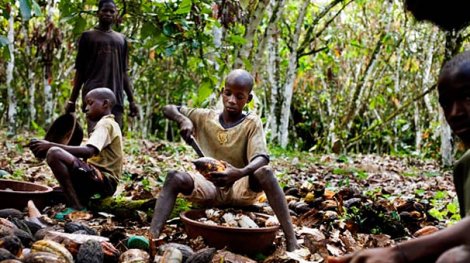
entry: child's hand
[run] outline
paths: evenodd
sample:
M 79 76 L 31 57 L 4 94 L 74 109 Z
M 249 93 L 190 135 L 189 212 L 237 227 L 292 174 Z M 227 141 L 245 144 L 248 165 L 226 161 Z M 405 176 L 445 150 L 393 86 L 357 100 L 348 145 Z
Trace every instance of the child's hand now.
M 183 119 L 180 123 L 180 134 L 185 141 L 188 142 L 190 141 L 192 135 L 194 130 L 194 126 L 192 122 L 188 119 Z
M 215 186 L 220 187 L 229 186 L 244 176 L 240 170 L 240 169 L 236 168 L 228 163 L 224 162 L 226 169 L 222 172 L 210 172 L 209 175 L 208 180 L 212 182 Z
M 34 139 L 29 143 L 29 147 L 31 150 L 35 155 L 47 152 L 51 146 L 49 142 L 45 140 L 40 140 Z

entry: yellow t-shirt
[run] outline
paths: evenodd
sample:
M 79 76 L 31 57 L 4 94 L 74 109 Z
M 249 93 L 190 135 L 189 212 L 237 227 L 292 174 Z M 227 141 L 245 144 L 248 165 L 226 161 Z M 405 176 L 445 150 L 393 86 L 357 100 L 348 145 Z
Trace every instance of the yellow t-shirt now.
M 195 129 L 195 137 L 205 155 L 217 159 L 226 161 L 235 167 L 239 168 L 243 168 L 253 159 L 259 156 L 263 156 L 269 159 L 263 127 L 260 119 L 255 113 L 248 113 L 245 118 L 240 121 L 240 123 L 228 128 L 224 128 L 221 124 L 219 119 L 221 113 L 218 111 L 207 109 L 190 108 L 182 106 L 179 111 L 193 122 Z
M 114 180 L 118 181 L 122 173 L 123 159 L 122 134 L 119 125 L 114 119 L 114 115 L 110 114 L 102 117 L 97 123 L 90 136 L 86 144 L 94 147 L 100 150 L 98 154 L 88 159 L 87 162 L 106 174 L 109 174 Z

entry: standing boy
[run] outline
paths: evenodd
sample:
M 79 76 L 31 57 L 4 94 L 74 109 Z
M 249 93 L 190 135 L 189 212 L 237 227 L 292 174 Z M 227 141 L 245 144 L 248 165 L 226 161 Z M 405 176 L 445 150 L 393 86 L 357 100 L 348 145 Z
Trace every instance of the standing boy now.
M 76 71 L 74 81 L 73 89 L 69 100 L 66 106 L 66 113 L 75 112 L 75 104 L 83 85 L 82 96 L 82 111 L 85 107 L 84 98 L 89 91 L 99 87 L 107 87 L 113 91 L 116 97 L 116 103 L 112 110 L 116 120 L 121 128 L 123 127 L 124 95 L 125 91 L 130 105 L 130 116 L 136 116 L 139 112 L 134 100 L 131 83 L 128 74 L 128 44 L 124 35 L 112 30 L 112 26 L 118 13 L 116 6 L 113 0 L 99 0 L 97 16 L 99 20 L 98 26 L 91 30 L 82 33 L 78 45 L 78 51 L 75 64 Z M 88 121 L 88 131 L 90 132 L 96 123 Z
M 465 263 L 470 262 L 470 240 L 468 232 L 470 231 L 470 220 L 468 216 L 456 225 L 428 236 L 411 240 L 389 248 L 378 248 L 365 250 L 337 259 L 330 259 L 329 263 L 345 263 L 349 262 L 378 263 L 423 262 L 452 263 Z M 470 147 L 470 50 L 456 56 L 446 63 L 440 72 L 438 83 L 439 101 L 447 121 L 454 133 L 462 140 L 466 147 Z M 470 210 L 470 149 L 456 164 L 454 168 L 454 183 L 459 202 L 462 218 L 469 214 Z
M 39 152 L 47 152 L 46 159 L 54 175 L 59 182 L 68 201 L 72 208 L 78 209 L 82 209 L 93 195 L 98 194 L 102 197 L 110 196 L 114 194 L 122 171 L 123 157 L 122 142 L 122 136 L 121 131 L 111 112 L 116 100 L 115 96 L 111 90 L 107 88 L 96 88 L 89 92 L 85 97 L 85 112 L 88 120 L 96 123 L 96 124 L 85 146 L 70 146 L 51 142 L 44 140 L 33 140 L 30 144 L 30 148 L 35 154 Z
M 243 108 L 252 98 L 253 78 L 246 70 L 233 70 L 227 77 L 222 95 L 224 108 L 222 112 L 206 109 L 194 109 L 170 105 L 164 106 L 164 113 L 166 117 L 177 122 L 180 128 L 180 133 L 185 140 L 190 140 L 191 135 L 194 135 L 206 155 L 228 163 L 227 168 L 224 172 L 211 172 L 211 179 L 205 179 L 202 175 L 176 171 L 169 172 L 156 204 L 151 224 L 150 233 L 152 237 L 157 238 L 174 205 L 177 195 L 181 193 L 187 196 L 189 200 L 201 204 L 214 206 L 223 205 L 246 206 L 254 203 L 263 190 L 280 223 L 285 235 L 287 251 L 291 251 L 297 248 L 297 242 L 284 195 L 271 168 L 267 165 L 269 161 L 264 133 L 260 118 L 252 113 L 243 114 Z

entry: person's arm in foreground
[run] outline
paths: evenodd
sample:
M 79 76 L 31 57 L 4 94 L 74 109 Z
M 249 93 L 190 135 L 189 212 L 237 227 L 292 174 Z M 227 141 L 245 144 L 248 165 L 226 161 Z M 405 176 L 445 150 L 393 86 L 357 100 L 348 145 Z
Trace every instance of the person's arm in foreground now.
M 470 229 L 470 218 L 466 218 L 450 227 L 427 236 L 414 239 L 403 242 L 394 247 L 367 249 L 352 254 L 337 258 L 329 258 L 327 263 L 360 263 L 390 263 L 413 262 L 432 262 L 438 258 L 443 253 L 449 249 L 461 245 L 470 245 L 470 235 L 467 234 Z

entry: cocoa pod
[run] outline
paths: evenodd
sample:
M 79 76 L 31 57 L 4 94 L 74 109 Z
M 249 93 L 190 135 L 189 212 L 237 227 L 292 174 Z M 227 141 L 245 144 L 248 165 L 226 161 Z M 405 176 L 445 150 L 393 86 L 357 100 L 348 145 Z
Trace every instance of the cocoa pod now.
M 16 259 L 15 255 L 14 255 L 9 251 L 3 248 L 0 248 L 0 261 L 6 260 L 9 259 Z
M 12 253 L 14 255 L 18 257 L 21 256 L 23 246 L 20 239 L 18 237 L 11 235 L 10 236 L 6 236 L 2 238 L 0 238 L 0 247 L 5 249 Z
M 72 222 L 67 222 L 64 226 L 64 231 L 67 233 L 73 233 L 80 230 L 84 230 L 88 235 L 97 235 L 97 232 L 93 229 L 81 223 L 70 221 Z
M 215 254 L 216 250 L 215 248 L 206 248 L 196 252 L 196 253 L 189 258 L 188 259 L 185 263 L 198 263 L 211 262 L 211 261 Z
M 222 172 L 226 169 L 226 165 L 222 162 L 213 158 L 209 157 L 202 157 L 192 161 L 199 173 L 201 173 L 205 178 L 210 177 L 210 173 L 213 172 Z
M 149 254 L 146 252 L 142 250 L 138 249 L 130 249 L 125 252 L 119 257 L 119 262 L 122 263 L 132 263 L 149 262 L 150 258 Z
M 121 254 L 120 251 L 115 248 L 111 243 L 104 241 L 100 243 L 102 244 L 101 245 L 104 253 L 105 258 L 105 262 L 114 262 L 118 260 Z
M 3 218 L 23 218 L 24 214 L 20 211 L 16 209 L 11 208 L 7 208 L 5 209 L 0 209 L 0 217 Z
M 34 242 L 31 248 L 32 253 L 33 252 L 47 252 L 52 253 L 61 257 L 65 260 L 66 263 L 73 263 L 73 257 L 71 254 L 65 247 L 58 243 L 54 241 L 50 240 L 41 240 Z
M 437 227 L 433 226 L 426 226 L 416 231 L 413 235 L 415 237 L 417 237 L 429 235 L 435 232 L 439 231 L 439 229 Z
M 2 218 L 0 218 L 0 236 L 4 236 L 7 235 L 12 234 L 15 229 L 18 229 L 16 225 L 10 221 L 6 219 Z
M 8 259 L 6 260 L 2 260 L 1 263 L 21 263 L 23 262 L 16 259 Z
M 31 235 L 31 234 L 24 231 L 20 229 L 16 229 L 13 231 L 13 235 L 17 236 L 21 241 L 23 245 L 23 246 L 27 247 L 31 247 L 30 246 L 34 239 Z
M 159 247 L 159 251 L 162 255 L 168 247 L 173 247 L 179 250 L 182 254 L 182 262 L 186 262 L 187 259 L 194 254 L 194 252 L 192 248 L 186 245 L 175 243 L 170 243 L 162 245 Z
M 29 236 L 32 237 L 32 234 L 28 226 L 25 222 L 25 220 L 17 219 L 18 218 L 13 218 L 12 221 L 19 229 L 24 231 L 24 232 L 28 233 Z
M 104 253 L 101 244 L 97 241 L 93 240 L 89 240 L 87 241 L 81 245 L 78 252 L 77 257 L 76 263 L 102 263 L 104 259 Z
M 23 262 L 26 263 L 50 263 L 52 262 L 57 263 L 66 263 L 65 259 L 62 257 L 53 253 L 45 252 L 35 252 L 27 255 L 23 258 Z
M 167 247 L 158 263 L 181 263 L 183 258 L 182 252 L 178 249 L 174 247 Z

